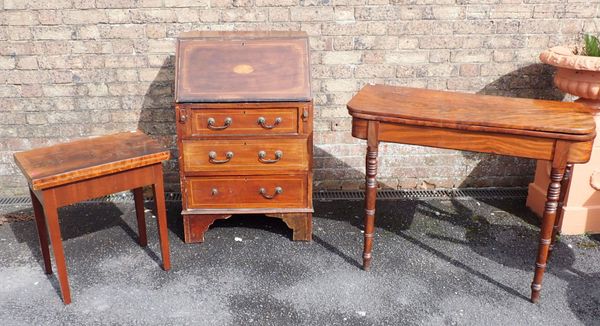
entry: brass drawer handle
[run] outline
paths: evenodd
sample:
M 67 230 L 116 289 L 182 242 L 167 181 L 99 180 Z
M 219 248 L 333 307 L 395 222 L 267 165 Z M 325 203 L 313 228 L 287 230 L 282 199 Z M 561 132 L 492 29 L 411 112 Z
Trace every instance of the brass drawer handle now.
M 275 163 L 281 160 L 283 153 L 281 150 L 277 150 L 274 154 L 275 154 L 275 159 L 265 159 L 266 155 L 267 155 L 265 151 L 259 151 L 258 156 L 258 160 L 261 162 L 266 164 Z
M 269 200 L 273 199 L 278 195 L 282 193 L 283 193 L 283 191 L 282 187 L 277 186 L 276 188 L 275 186 L 275 193 L 272 195 L 268 195 L 266 192 L 265 188 L 260 188 L 259 190 L 259 194 L 261 194 L 265 199 L 269 199 Z
M 282 118 L 280 117 L 275 118 L 273 125 L 267 125 L 266 123 L 266 119 L 262 116 L 258 118 L 257 122 L 262 128 L 267 129 L 272 129 L 274 128 L 282 122 Z
M 217 160 L 217 153 L 214 151 L 210 151 L 208 154 L 209 158 L 209 162 L 215 164 L 222 164 L 226 163 L 230 161 L 234 155 L 234 153 L 230 151 L 226 152 L 226 159 L 222 160 Z
M 226 117 L 224 121 L 224 125 L 222 126 L 215 126 L 216 120 L 213 118 L 208 118 L 207 123 L 207 127 L 212 130 L 223 130 L 227 128 L 231 125 L 233 121 L 232 118 L 228 117 Z

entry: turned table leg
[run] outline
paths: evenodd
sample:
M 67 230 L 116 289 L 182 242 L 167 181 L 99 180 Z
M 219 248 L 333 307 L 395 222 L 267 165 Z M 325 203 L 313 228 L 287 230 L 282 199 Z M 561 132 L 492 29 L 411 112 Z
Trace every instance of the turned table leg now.
M 368 128 L 368 144 L 366 158 L 366 175 L 365 204 L 364 227 L 364 240 L 363 263 L 363 269 L 369 271 L 372 255 L 372 251 L 374 231 L 375 212 L 376 204 L 377 183 L 376 178 L 377 171 L 378 139 L 377 135 L 378 129 L 378 123 L 376 122 L 369 121 Z
M 557 214 L 553 228 L 550 247 L 549 250 L 549 255 L 551 255 L 555 247 L 556 239 L 561 226 L 564 214 L 563 205 L 564 207 L 564 202 L 568 188 L 573 167 L 573 164 L 567 164 L 563 179 L 561 182 L 561 188 L 559 197 L 557 210 Z
M 539 301 L 541 288 L 542 288 L 542 281 L 546 266 L 550 245 L 552 240 L 553 230 L 556 218 L 559 198 L 561 193 L 561 182 L 563 178 L 565 170 L 565 166 L 555 168 L 553 166 L 550 177 L 551 181 L 548 187 L 547 196 L 540 233 L 540 240 L 538 250 L 538 254 L 535 267 L 535 273 L 533 281 L 531 285 L 531 301 L 536 304 Z

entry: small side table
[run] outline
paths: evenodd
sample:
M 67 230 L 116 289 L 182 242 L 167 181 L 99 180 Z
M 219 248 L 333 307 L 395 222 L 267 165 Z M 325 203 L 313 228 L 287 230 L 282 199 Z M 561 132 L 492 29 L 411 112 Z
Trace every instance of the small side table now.
M 52 274 L 47 234 L 49 233 L 58 273 L 58 278 L 64 303 L 68 305 L 71 301 L 66 265 L 57 211 L 59 207 L 121 191 L 133 189 L 139 236 L 138 243 L 143 247 L 147 245 L 147 241 L 143 201 L 143 186 L 152 185 L 155 199 L 158 228 L 164 270 L 170 270 L 169 248 L 164 193 L 162 161 L 169 159 L 170 153 L 148 136 L 139 131 L 121 133 L 76 141 L 14 154 L 15 161 L 28 180 L 41 249 L 47 274 Z

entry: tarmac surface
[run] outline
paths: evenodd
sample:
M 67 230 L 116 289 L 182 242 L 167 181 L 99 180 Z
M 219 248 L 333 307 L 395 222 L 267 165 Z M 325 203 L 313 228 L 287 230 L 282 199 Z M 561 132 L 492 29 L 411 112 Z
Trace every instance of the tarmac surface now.
M 291 242 L 291 232 L 281 220 L 257 216 L 239 216 L 215 223 L 207 233 L 203 244 L 183 244 L 179 203 L 168 203 L 172 271 L 161 270 L 155 218 L 147 211 L 149 247 L 141 248 L 136 244 L 137 232 L 133 203 L 87 203 L 61 208 L 60 216 L 73 303 L 65 307 L 61 301 L 56 274 L 45 275 L 33 221 L 17 221 L 0 226 L 0 325 L 115 325 L 485 325 L 600 325 L 600 236 L 563 236 L 554 253 L 545 276 L 541 302 L 537 305 L 528 302 L 538 241 L 538 224 L 535 216 L 526 209 L 522 199 L 467 200 L 379 200 L 372 268 L 369 273 L 360 269 L 362 245 L 362 201 L 315 202 L 313 242 Z M 31 215 L 31 208 L 11 207 L 16 214 Z

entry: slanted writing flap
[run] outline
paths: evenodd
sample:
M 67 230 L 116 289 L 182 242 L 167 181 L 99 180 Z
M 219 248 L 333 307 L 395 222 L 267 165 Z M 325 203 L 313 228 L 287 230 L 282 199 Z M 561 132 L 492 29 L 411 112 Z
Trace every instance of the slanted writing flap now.
M 246 102 L 269 101 L 311 101 L 308 47 L 308 39 L 304 33 L 285 34 L 261 33 L 248 34 L 231 32 L 215 34 L 197 32 L 191 37 L 180 37 L 177 45 L 175 101 L 179 103 L 194 102 Z

